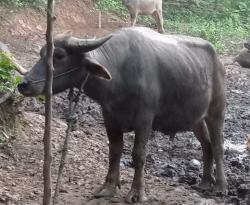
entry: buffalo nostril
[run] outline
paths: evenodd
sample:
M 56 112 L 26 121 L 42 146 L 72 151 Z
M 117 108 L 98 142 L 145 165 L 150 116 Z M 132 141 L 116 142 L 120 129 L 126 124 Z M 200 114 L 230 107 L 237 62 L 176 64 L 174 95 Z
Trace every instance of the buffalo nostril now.
M 21 82 L 23 83 L 18 84 L 18 89 L 24 90 L 23 89 L 27 88 L 28 84 L 28 82 L 26 81 Z

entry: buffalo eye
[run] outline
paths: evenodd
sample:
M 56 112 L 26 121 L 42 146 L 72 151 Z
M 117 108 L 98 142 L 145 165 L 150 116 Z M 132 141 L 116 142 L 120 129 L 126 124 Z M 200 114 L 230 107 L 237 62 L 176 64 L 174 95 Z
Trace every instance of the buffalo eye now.
M 65 57 L 66 57 L 67 54 L 65 50 L 60 48 L 56 48 L 54 52 L 54 58 L 57 60 L 61 60 Z

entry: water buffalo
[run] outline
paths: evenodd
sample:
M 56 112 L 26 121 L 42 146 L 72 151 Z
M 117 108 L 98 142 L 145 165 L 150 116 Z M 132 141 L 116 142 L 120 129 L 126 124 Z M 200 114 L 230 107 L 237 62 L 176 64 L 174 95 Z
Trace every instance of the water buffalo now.
M 84 89 L 85 93 L 101 105 L 105 125 L 109 141 L 109 167 L 105 182 L 96 193 L 95 197 L 113 196 L 117 186 L 120 186 L 120 162 L 123 146 L 123 132 L 135 131 L 135 140 L 132 154 L 135 171 L 132 186 L 126 198 L 127 202 L 131 203 L 145 200 L 144 181 L 144 171 L 147 143 L 151 130 L 157 130 L 170 135 L 180 131 L 192 130 L 202 145 L 204 166 L 203 175 L 200 185 L 201 189 L 209 189 L 213 187 L 215 191 L 226 192 L 226 182 L 223 163 L 223 136 L 222 132 L 224 122 L 225 102 L 224 79 L 225 71 L 211 44 L 204 40 L 191 37 L 175 35 L 164 35 L 147 28 L 132 27 L 124 28 L 105 37 L 93 40 L 81 39 L 73 37 L 69 34 L 62 34 L 55 37 L 54 67 L 55 67 L 53 93 L 61 92 L 73 86 L 78 87 L 88 74 L 90 74 Z M 22 95 L 33 96 L 44 94 L 45 90 L 46 64 L 46 45 L 40 51 L 41 58 L 24 78 L 22 83 L 17 86 Z M 216 164 L 216 178 L 213 177 L 213 159 Z
M 249 50 L 245 48 L 243 48 L 239 53 L 233 60 L 233 62 L 238 62 L 241 66 L 246 68 L 250 68 L 250 50 Z
M 250 40 L 248 40 L 245 44 L 244 42 L 244 47 L 248 49 L 250 53 Z
M 152 15 L 155 19 L 157 23 L 158 31 L 158 32 L 163 33 L 164 33 L 163 23 L 162 8 L 162 0 L 122 0 L 123 3 L 127 8 L 130 14 L 131 18 L 131 26 L 134 26 L 136 22 L 137 15 L 139 14 L 144 15 Z

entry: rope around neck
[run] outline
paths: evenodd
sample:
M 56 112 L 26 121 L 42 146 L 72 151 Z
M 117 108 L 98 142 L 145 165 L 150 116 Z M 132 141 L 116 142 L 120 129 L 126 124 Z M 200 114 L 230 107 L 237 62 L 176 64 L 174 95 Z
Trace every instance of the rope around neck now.
M 53 80 L 65 75 L 66 75 L 75 71 L 81 68 L 79 67 L 75 67 L 67 71 L 57 75 L 53 77 Z M 44 78 L 46 79 L 36 80 L 38 81 L 33 81 L 29 84 L 35 84 L 43 82 L 44 82 L 48 79 Z

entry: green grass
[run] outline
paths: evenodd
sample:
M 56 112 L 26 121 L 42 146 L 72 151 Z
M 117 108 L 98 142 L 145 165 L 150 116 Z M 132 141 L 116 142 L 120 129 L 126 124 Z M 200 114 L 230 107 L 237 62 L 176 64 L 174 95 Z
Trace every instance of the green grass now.
M 0 52 L 0 93 L 11 92 L 13 92 L 17 85 L 21 80 L 21 78 L 17 76 L 14 75 L 14 73 L 16 66 L 13 62 L 13 59 L 11 55 L 4 52 Z
M 23 7 L 27 7 L 40 8 L 44 8 L 47 2 L 47 0 L 0 0 L 0 4 L 3 4 L 13 6 L 18 8 Z
M 209 0 L 205 1 L 199 0 L 184 0 L 179 3 L 174 0 L 169 0 L 167 1 L 163 1 L 163 10 L 165 26 L 165 30 L 170 33 L 175 33 L 189 35 L 203 38 L 211 42 L 215 47 L 219 53 L 233 53 L 242 47 L 242 42 L 249 38 L 250 38 L 250 0 Z M 97 6 L 102 10 L 116 13 L 121 17 L 125 16 L 129 18 L 128 12 L 121 2 L 121 0 L 96 0 Z M 156 24 L 152 17 L 138 17 L 138 23 L 155 28 Z
M 233 53 L 241 47 L 242 47 L 242 43 L 245 39 L 249 38 L 249 31 L 243 27 L 239 26 L 235 27 L 229 24 L 222 22 L 212 22 L 214 21 L 207 22 L 202 20 L 198 20 L 188 23 L 184 23 L 180 21 L 178 23 L 177 21 L 165 20 L 165 24 L 168 32 L 184 34 L 193 36 L 200 37 L 209 41 L 213 44 L 219 53 Z
M 232 53 L 242 47 L 242 42 L 248 38 L 250 38 L 250 1 L 246 0 L 241 0 L 237 1 L 231 0 L 220 0 L 219 3 L 215 4 L 215 0 L 209 0 L 207 1 L 202 1 L 203 3 L 198 6 L 194 4 L 192 5 L 185 4 L 181 6 L 174 4 L 165 4 L 164 7 L 166 8 L 164 13 L 166 29 L 167 31 L 195 36 L 203 38 L 211 42 L 216 48 L 218 52 L 223 53 Z
M 122 0 L 96 0 L 97 7 L 103 11 L 108 12 L 112 12 L 116 14 L 121 17 L 122 17 L 126 16 L 127 12 L 126 8 L 122 5 Z

